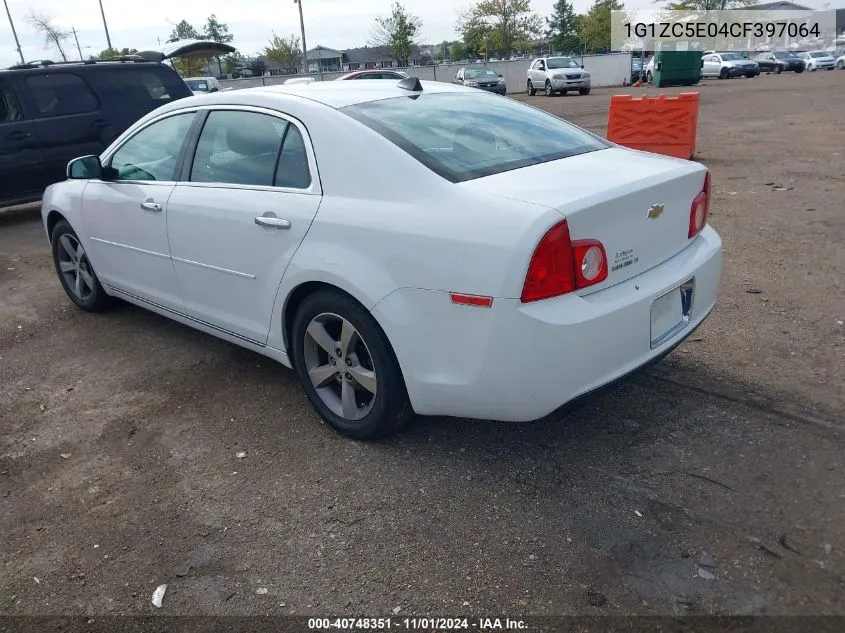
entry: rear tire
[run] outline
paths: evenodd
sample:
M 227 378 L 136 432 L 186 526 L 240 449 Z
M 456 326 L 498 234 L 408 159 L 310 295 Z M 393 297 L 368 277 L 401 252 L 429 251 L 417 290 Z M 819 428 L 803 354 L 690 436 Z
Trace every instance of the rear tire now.
M 69 298 L 81 309 L 88 312 L 101 312 L 111 307 L 115 300 L 105 293 L 78 237 L 69 223 L 61 219 L 53 229 L 51 236 L 51 248 L 55 270 L 62 286 Z
M 350 296 L 338 290 L 320 290 L 307 297 L 297 310 L 292 327 L 292 361 L 309 400 L 320 416 L 337 431 L 357 440 L 373 440 L 396 431 L 411 419 L 412 413 L 400 367 L 388 339 L 372 315 Z M 349 327 L 351 335 L 343 336 Z
M 535 96 L 536 94 L 536 90 L 533 86 L 533 82 L 529 79 L 527 83 L 527 89 L 529 96 Z
M 546 80 L 545 87 L 545 95 L 548 97 L 553 97 L 555 93 L 555 92 L 550 81 L 551 80 Z

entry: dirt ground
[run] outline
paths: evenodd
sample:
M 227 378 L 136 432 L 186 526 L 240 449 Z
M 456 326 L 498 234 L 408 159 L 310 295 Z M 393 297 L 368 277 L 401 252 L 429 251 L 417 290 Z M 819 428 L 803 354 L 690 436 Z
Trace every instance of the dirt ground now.
M 419 420 L 406 431 L 381 443 L 361 444 L 340 437 L 318 420 L 291 372 L 269 360 L 128 305 L 101 316 L 75 310 L 58 285 L 37 211 L 0 213 L 0 614 L 150 614 L 449 615 L 670 614 L 845 614 L 845 362 L 845 250 L 845 119 L 842 115 L 845 71 L 702 83 L 697 157 L 712 170 L 715 196 L 710 220 L 724 239 L 724 268 L 719 303 L 708 323 L 670 357 L 563 419 L 524 425 L 445 419 Z M 604 132 L 611 90 L 595 90 L 589 97 L 520 97 L 596 131 Z M 161 610 L 149 604 L 155 587 L 169 584 Z

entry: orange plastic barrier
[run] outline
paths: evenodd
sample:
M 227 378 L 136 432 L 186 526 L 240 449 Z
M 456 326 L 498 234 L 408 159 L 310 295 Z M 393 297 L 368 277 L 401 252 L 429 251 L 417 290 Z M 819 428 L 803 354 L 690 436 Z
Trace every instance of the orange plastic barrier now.
M 699 93 L 682 93 L 674 97 L 663 95 L 656 97 L 634 97 L 630 95 L 611 95 L 607 136 L 608 140 L 626 147 L 687 159 L 691 159 L 695 152 L 699 103 Z

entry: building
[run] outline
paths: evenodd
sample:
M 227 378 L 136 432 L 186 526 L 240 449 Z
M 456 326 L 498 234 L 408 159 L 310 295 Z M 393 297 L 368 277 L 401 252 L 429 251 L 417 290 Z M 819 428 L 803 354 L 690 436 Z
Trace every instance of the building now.
M 388 46 L 362 47 L 344 50 L 339 50 L 321 46 L 308 50 L 309 71 L 313 73 L 352 71 L 357 70 L 398 67 L 399 61 L 393 58 Z M 412 53 L 412 58 L 407 62 L 413 66 L 424 65 L 433 59 L 428 47 L 419 47 L 415 46 Z

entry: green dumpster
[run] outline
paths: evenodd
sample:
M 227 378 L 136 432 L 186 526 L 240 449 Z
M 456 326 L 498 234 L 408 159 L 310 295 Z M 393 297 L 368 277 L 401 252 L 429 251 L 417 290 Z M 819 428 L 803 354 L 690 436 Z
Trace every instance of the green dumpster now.
M 653 84 L 658 87 L 675 86 L 689 86 L 697 84 L 700 80 L 702 68 L 702 53 L 698 51 L 678 51 L 662 50 L 655 53 L 655 63 L 653 77 Z

